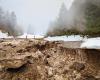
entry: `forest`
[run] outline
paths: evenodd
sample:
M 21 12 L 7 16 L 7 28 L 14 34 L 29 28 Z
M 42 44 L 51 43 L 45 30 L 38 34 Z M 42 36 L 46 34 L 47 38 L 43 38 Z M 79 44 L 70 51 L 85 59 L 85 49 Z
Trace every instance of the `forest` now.
M 65 4 L 62 4 L 62 6 L 60 10 L 59 16 L 58 17 L 55 21 L 51 23 L 49 29 L 47 33 L 47 36 L 53 36 L 57 35 L 55 36 L 68 35 L 66 36 L 71 35 L 80 35 L 84 37 L 85 36 L 92 37 L 96 37 L 100 36 L 100 6 L 98 4 L 100 3 L 96 1 L 98 0 L 94 0 L 94 1 L 92 0 L 88 1 L 90 0 L 86 1 L 84 0 L 84 2 L 80 1 L 81 0 L 78 0 L 74 1 L 74 2 L 69 11 L 66 8 Z M 50 28 L 54 27 L 53 28 L 53 29 Z
M 19 35 L 22 34 L 21 26 L 20 28 L 17 23 L 17 18 L 15 13 L 14 12 L 10 12 L 3 10 L 0 6 L 0 28 L 1 32 L 6 33 L 8 33 L 9 36 L 14 36 L 14 37 Z

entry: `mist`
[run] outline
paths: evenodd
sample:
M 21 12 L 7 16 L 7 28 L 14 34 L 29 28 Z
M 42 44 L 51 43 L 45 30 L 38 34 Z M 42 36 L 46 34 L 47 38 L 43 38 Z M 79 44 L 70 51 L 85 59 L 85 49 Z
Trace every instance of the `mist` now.
M 65 3 L 66 4 L 66 8 L 69 9 L 71 7 L 72 3 L 75 0 L 2 0 L 0 1 L 0 5 L 5 11 L 14 12 L 16 15 L 17 19 L 17 23 L 22 29 L 23 33 L 30 33 L 35 35 L 39 34 L 37 35 L 44 35 L 47 31 L 51 22 L 55 21 L 56 19 L 59 15 L 59 13 L 62 3 Z
M 0 30 L 4 33 L 8 33 L 8 35 L 16 37 L 14 36 L 16 36 L 20 35 L 22 32 L 21 28 L 17 25 L 17 20 L 16 16 L 14 12 L 12 12 L 4 11 L 0 6 Z
M 68 7 L 66 7 L 66 3 L 63 3 L 61 6 L 59 13 L 58 18 L 55 18 L 57 19 L 53 22 L 51 24 L 48 31 L 51 30 L 51 31 L 55 29 L 55 28 L 62 29 L 67 28 L 65 29 L 70 29 L 74 28 L 80 30 L 78 31 L 83 31 L 85 28 L 85 19 L 84 15 L 85 11 L 84 12 L 86 4 L 86 0 L 73 0 L 70 2 L 70 6 Z
M 70 29 L 74 27 L 75 28 L 79 30 L 80 31 L 84 31 L 85 29 L 85 25 L 86 21 L 84 17 L 84 13 L 85 13 L 84 11 L 88 2 L 90 2 L 96 4 L 100 1 L 97 2 L 97 0 L 92 1 L 90 0 L 86 1 L 88 0 L 41 0 L 43 1 L 39 0 L 1 0 L 0 5 L 3 9 L 4 11 L 13 12 L 16 14 L 17 22 L 17 24 L 21 27 L 19 28 L 23 30 L 19 30 L 24 32 L 23 33 L 38 35 L 45 35 L 48 30 L 53 29 L 55 27 Z M 53 26 L 51 26 L 53 21 L 53 24 L 54 22 Z M 56 22 L 60 24 L 55 24 Z
M 76 35 L 97 35 L 96 33 L 98 33 L 99 36 L 99 31 L 97 32 L 98 28 L 97 30 L 97 28 L 100 26 L 96 27 L 96 26 L 99 22 L 98 20 L 96 21 L 98 15 L 98 19 L 100 17 L 99 15 L 100 1 L 98 0 L 74 0 L 70 3 L 70 7 L 68 8 L 65 3 L 62 4 L 59 12 L 58 18 L 56 18 L 56 19 L 53 23 L 52 21 L 48 30 L 47 35 L 51 36 L 53 35 L 57 36 L 55 35 L 73 35 L 71 34 Z M 92 29 L 94 26 L 95 30 L 95 31 Z M 96 12 L 97 11 L 99 12 Z
M 47 30 L 50 22 L 56 19 L 57 15 L 58 15 L 60 6 L 61 6 L 62 2 L 65 2 L 62 0 L 63 1 L 59 0 L 1 0 L 0 5 L 5 11 L 13 12 L 11 11 L 15 12 L 17 18 L 17 22 L 23 30 L 24 33 L 29 33 L 38 34 L 40 35 L 45 34 L 45 33 Z

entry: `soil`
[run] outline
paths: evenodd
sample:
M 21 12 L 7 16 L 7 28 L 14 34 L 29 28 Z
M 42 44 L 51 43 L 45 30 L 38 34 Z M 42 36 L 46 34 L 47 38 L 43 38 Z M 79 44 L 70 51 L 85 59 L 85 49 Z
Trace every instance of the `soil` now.
M 79 48 L 81 42 L 72 42 L 54 41 L 37 40 L 31 39 L 15 39 L 17 40 L 9 39 L 5 39 L 0 41 L 0 80 L 100 80 L 100 50 L 94 49 L 83 49 Z

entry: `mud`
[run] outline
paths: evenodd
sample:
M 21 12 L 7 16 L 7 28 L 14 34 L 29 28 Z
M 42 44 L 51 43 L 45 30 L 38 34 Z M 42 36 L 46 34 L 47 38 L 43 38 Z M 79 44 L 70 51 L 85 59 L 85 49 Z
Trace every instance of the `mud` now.
M 82 49 L 77 46 L 81 42 L 74 43 L 76 42 L 70 42 L 70 45 L 69 42 L 57 41 L 51 41 L 51 42 L 43 40 L 34 40 L 30 39 L 30 40 L 19 39 L 17 40 L 3 40 L 0 44 L 0 80 L 100 80 L 100 50 L 92 49 Z M 74 46 L 76 45 L 77 47 Z

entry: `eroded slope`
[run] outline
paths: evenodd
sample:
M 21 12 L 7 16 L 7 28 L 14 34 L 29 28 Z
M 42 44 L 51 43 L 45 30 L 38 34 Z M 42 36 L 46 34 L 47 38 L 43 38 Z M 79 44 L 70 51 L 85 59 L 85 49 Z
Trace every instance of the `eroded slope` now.
M 52 40 L 52 42 L 41 40 L 29 40 L 20 39 L 16 40 L 5 40 L 1 41 L 0 46 L 0 80 L 100 80 L 100 58 L 99 60 L 100 54 L 100 50 L 87 49 L 73 48 L 68 48 L 68 45 L 65 46 L 61 45 L 65 43 L 60 41 L 53 42 Z M 72 45 L 74 44 L 71 41 Z M 70 42 L 66 42 L 66 44 L 68 43 Z

